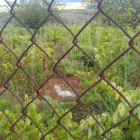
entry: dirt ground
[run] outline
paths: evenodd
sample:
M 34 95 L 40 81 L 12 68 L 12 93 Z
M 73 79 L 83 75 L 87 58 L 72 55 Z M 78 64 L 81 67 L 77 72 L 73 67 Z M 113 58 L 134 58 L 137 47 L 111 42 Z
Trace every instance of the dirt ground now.
M 86 22 L 94 15 L 95 11 L 95 9 L 64 9 L 66 10 L 62 10 L 60 14 L 60 17 L 65 24 L 76 23 L 80 23 L 84 21 Z M 9 19 L 7 18 L 4 16 L 2 16 L 6 13 L 2 12 L 4 13 L 0 13 L 0 27 L 3 27 L 7 21 Z M 16 25 L 12 22 L 10 22 L 7 26 L 7 27 L 11 26 L 15 26 Z M 4 17 L 6 18 L 3 18 Z
M 68 10 L 64 10 L 60 13 L 60 17 L 61 17 L 63 22 L 68 24 L 71 23 L 80 23 L 84 21 L 86 22 L 94 15 L 95 11 L 95 9 L 66 9 Z
M 48 80 L 50 81 L 46 84 L 44 86 L 41 90 L 43 95 L 45 94 L 43 93 L 48 94 L 49 94 L 49 96 L 56 100 L 58 100 L 62 98 L 77 98 L 75 97 L 65 97 L 59 96 L 55 88 L 55 85 L 60 85 L 61 89 L 63 90 L 67 90 L 73 93 L 74 93 L 70 86 L 62 79 L 50 79 L 52 80 Z M 65 78 L 70 85 L 79 93 L 84 89 L 82 86 L 79 78 L 73 76 L 71 77 L 67 77 Z

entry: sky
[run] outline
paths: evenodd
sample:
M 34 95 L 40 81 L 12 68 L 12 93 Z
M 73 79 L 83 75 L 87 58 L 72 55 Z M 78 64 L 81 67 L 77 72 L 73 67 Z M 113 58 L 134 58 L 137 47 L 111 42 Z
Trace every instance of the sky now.
M 0 0 L 0 5 L 6 5 L 6 4 L 4 0 Z M 15 1 L 13 0 L 7 0 L 10 2 Z
M 4 5 L 5 4 L 4 0 L 0 0 L 0 5 Z
M 82 0 L 57 0 L 55 1 L 67 3 L 68 2 L 80 2 Z M 0 0 L 0 5 L 5 5 L 7 4 L 3 1 L 5 0 Z M 7 0 L 11 2 L 15 0 Z M 19 1 L 20 0 L 18 0 L 18 1 Z

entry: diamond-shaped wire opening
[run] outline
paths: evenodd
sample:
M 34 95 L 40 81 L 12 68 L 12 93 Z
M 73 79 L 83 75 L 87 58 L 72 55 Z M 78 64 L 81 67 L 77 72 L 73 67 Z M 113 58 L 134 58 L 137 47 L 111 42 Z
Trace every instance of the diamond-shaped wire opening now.
M 10 27 L 12 28 L 8 28 L 8 32 L 9 31 L 11 32 L 7 35 L 9 36 L 6 36 L 7 34 L 6 28 L 3 32 L 3 35 L 2 33 L 4 40 L 3 38 L 3 43 L 7 45 L 17 56 L 18 57 L 20 57 L 22 53 L 26 50 L 31 43 L 30 39 L 31 37 L 31 36 L 27 31 L 26 29 L 19 27 L 14 27 L 16 28 Z
M 25 114 L 28 118 L 27 121 L 32 123 L 31 124 L 31 126 L 33 122 L 38 129 L 42 135 L 42 137 L 44 137 L 46 132 L 47 132 L 47 133 L 51 131 L 56 127 L 57 127 L 57 121 L 60 113 L 61 115 L 62 113 L 62 111 L 57 102 L 54 102 L 50 97 L 46 96 L 40 96 L 42 97 L 42 101 L 36 100 L 32 100 L 29 102 L 28 103 L 26 107 L 23 112 L 27 114 Z M 27 113 L 26 112 L 27 110 Z M 37 116 L 39 117 L 36 117 Z
M 1 58 L 0 62 L 1 60 L 0 67 L 0 71 L 3 71 L 3 76 L 4 74 L 6 78 L 7 78 L 12 74 L 10 73 L 15 71 L 17 67 L 16 66 L 16 62 L 17 60 L 14 55 L 10 52 L 9 51 L 4 45 L 0 45 L 1 48 L 0 57 L 1 55 L 0 60 Z
M 106 129 L 106 134 L 111 140 L 115 138 L 125 138 L 130 139 L 137 138 L 138 136 L 137 134 L 136 136 L 132 134 L 136 134 L 140 131 L 136 131 L 137 128 L 139 128 L 139 121 L 134 118 L 135 117 L 128 115 L 130 116 L 123 117 L 125 118 L 113 125 L 113 123 L 111 123 L 111 120 L 109 124 L 108 124 L 110 128 L 107 130 Z M 109 118 L 110 120 L 112 119 L 110 118 Z
M 82 85 L 80 85 L 80 79 L 76 77 L 72 76 L 74 77 L 63 77 L 62 75 L 62 77 L 56 74 L 48 80 L 43 86 L 41 89 L 41 90 L 46 92 L 47 96 L 49 96 L 53 98 L 55 100 L 59 100 L 63 102 L 68 101 L 74 101 L 76 99 L 78 92 L 82 90 Z
M 19 138 L 21 138 L 19 134 L 13 130 L 10 129 L 13 124 L 13 122 L 12 121 L 16 119 L 16 118 L 13 113 L 8 111 L 9 110 L 4 111 L 0 109 L 0 114 L 1 122 L 2 126 L 1 124 L 0 127 L 2 131 L 0 132 L 0 136 L 2 139 L 6 139 L 7 137 L 11 138 L 12 137 L 16 139 Z
M 64 77 L 70 77 L 74 76 L 80 79 L 81 84 L 85 90 L 91 86 L 92 86 L 93 83 L 99 80 L 99 75 L 98 77 L 99 69 L 94 62 L 94 59 L 88 55 L 85 54 L 85 51 L 84 53 L 75 46 L 72 50 L 69 51 L 67 55 L 62 57 L 61 60 L 57 62 L 57 71 Z M 85 72 L 86 70 L 86 74 Z
M 49 58 L 48 58 L 44 52 L 40 51 L 40 49 L 34 45 L 24 54 L 25 55 L 21 58 L 20 62 L 21 64 L 21 68 L 24 70 L 33 77 L 36 82 L 40 85 L 45 81 L 45 79 L 49 77 L 52 73 L 53 64 Z M 49 55 L 47 56 L 51 56 L 53 52 L 53 50 L 48 50 L 50 49 L 44 46 L 45 52 Z
M 72 43 L 73 37 L 66 28 L 61 25 L 53 25 L 55 26 L 47 25 L 49 26 L 44 26 L 39 29 L 36 34 L 37 44 L 43 48 L 47 53 L 49 50 L 50 54 L 53 49 L 53 51 L 51 55 L 51 59 L 55 61 L 56 62 L 69 48 L 73 45 Z M 48 48 L 48 51 L 47 50 Z
M 129 47 L 128 44 L 129 39 L 119 30 L 121 29 L 115 28 L 104 27 L 94 26 L 95 25 L 91 26 L 94 30 L 94 36 L 91 36 L 91 44 L 93 39 L 95 43 L 95 46 L 93 43 L 93 52 L 95 52 L 95 61 L 103 68 L 107 65 L 114 59 Z M 90 52 L 91 54 L 91 51 L 87 51 Z
M 22 110 L 23 102 L 21 98 L 15 93 L 10 90 L 9 91 L 8 89 L 4 92 L 3 93 L 0 97 L 0 108 L 4 111 L 8 110 L 18 115 L 19 114 L 20 115 Z M 11 104 L 14 102 L 14 105 Z
M 105 113 L 103 112 L 107 112 L 106 111 L 111 113 L 116 110 L 117 107 L 120 102 L 119 97 L 120 97 L 118 93 L 103 81 L 102 81 L 96 85 L 89 90 L 88 90 L 84 96 L 80 98 L 80 100 L 82 103 L 82 104 L 86 106 L 90 112 L 94 113 L 95 115 Z
M 140 45 L 139 38 L 140 40 L 140 35 L 138 35 L 134 40 L 134 46 L 139 52 L 140 50 Z
M 131 89 L 135 89 L 140 85 L 139 80 L 139 66 L 140 58 L 139 54 L 138 54 L 133 50 L 131 49 L 115 62 L 114 62 L 112 66 L 109 67 L 106 71 L 106 78 L 111 82 L 113 82 L 117 84 L 115 85 L 122 87 L 124 91 L 130 90 Z M 132 60 L 136 60 L 132 63 L 131 62 Z
M 24 99 L 24 96 L 27 95 L 32 96 L 30 97 L 34 96 L 34 93 L 37 89 L 37 84 L 34 80 L 33 82 L 32 79 L 31 80 L 27 74 L 26 76 L 26 72 L 25 74 L 21 69 L 18 69 L 14 75 L 12 76 L 8 82 L 9 85 L 8 88 L 9 89 L 13 92 L 19 97 L 23 99 Z
M 140 47 L 138 46 L 140 46 L 139 42 L 140 34 L 140 30 L 137 32 L 136 33 L 132 38 L 132 40 L 130 40 L 129 44 L 133 44 L 132 48 L 136 53 L 140 55 Z
M 1 87 L 0 90 L 0 94 L 2 92 L 4 88 L 3 85 L 4 85 L 6 81 L 6 77 L 0 72 L 0 84 L 1 82 L 0 87 Z

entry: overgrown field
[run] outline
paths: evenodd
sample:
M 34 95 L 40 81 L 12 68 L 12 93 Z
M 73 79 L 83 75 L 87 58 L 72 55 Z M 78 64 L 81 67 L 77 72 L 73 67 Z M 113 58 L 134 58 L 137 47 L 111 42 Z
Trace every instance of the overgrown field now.
M 100 69 L 103 69 L 118 56 L 129 47 L 129 39 L 120 29 L 112 27 L 101 27 L 95 24 L 89 24 L 78 37 L 78 45 L 73 47 L 73 49 L 57 64 L 57 72 L 64 77 L 70 77 L 74 76 L 79 78 L 83 89 L 76 89 L 76 92 L 80 95 L 87 89 L 100 79 Z M 102 79 L 94 88 L 92 88 L 80 99 L 81 105 L 86 107 L 99 121 L 103 125 L 104 129 L 108 129 L 118 122 L 129 116 L 130 107 L 118 93 Z M 140 103 L 140 56 L 132 49 L 131 49 L 105 71 L 104 75 L 107 80 L 111 82 L 112 86 L 116 87 L 131 104 L 133 106 Z M 36 98 L 33 103 L 27 107 L 28 112 L 28 116 L 24 116 L 21 120 L 16 123 L 15 130 L 24 140 L 38 140 L 41 138 L 41 134 L 33 122 L 28 117 L 29 115 L 40 128 L 44 134 L 57 125 L 58 116 L 54 112 L 45 101 L 40 101 Z M 45 26 L 40 28 L 36 35 L 36 43 L 49 55 L 52 60 L 56 63 L 69 48 L 73 46 L 73 36 L 61 25 L 55 25 L 47 27 Z M 92 117 L 92 116 L 85 111 L 83 107 L 78 106 L 61 119 L 61 122 L 71 133 L 77 140 L 97 140 L 102 138 L 102 129 Z M 40 85 L 52 74 L 54 65 L 38 47 L 33 44 L 30 49 L 26 52 L 20 62 L 22 70 L 23 69 L 34 78 L 35 81 Z M 31 36 L 26 29 L 17 27 L 11 27 L 4 30 L 3 35 L 3 41 L 16 55 L 19 58 L 26 49 L 32 44 L 31 40 Z M 21 69 L 19 69 L 14 76 L 10 79 L 8 88 L 16 94 L 24 105 L 27 105 L 31 99 L 35 98 L 35 93 L 37 89 L 35 85 Z M 112 140 L 140 140 L 140 125 L 138 120 L 134 117 L 130 117 L 122 123 L 109 131 L 106 135 Z M 4 111 L 9 116 L 13 123 L 20 117 L 22 116 L 22 110 L 23 106 L 20 106 L 18 102 L 7 89 L 0 97 L 0 109 Z M 7 79 L 17 68 L 17 61 L 15 57 L 7 48 L 0 44 L 0 71 Z M 49 101 L 58 113 L 60 117 L 77 103 L 74 98 L 69 99 L 65 98 L 61 100 L 53 100 L 49 95 L 48 91 L 46 89 L 43 94 L 45 98 Z M 45 137 L 45 140 L 72 140 L 71 136 L 66 132 L 62 126 L 59 126 Z M 0 135 L 3 139 L 10 131 L 11 125 L 1 111 L 0 113 Z M 69 28 L 76 34 L 83 25 L 69 25 Z M 139 36 L 134 40 L 134 47 L 140 51 L 140 40 Z M 4 90 L 3 86 L 5 82 L 1 77 L 0 82 L 0 93 Z M 18 140 L 19 138 L 13 133 L 9 136 L 9 140 Z M 133 113 L 140 118 L 140 107 L 137 107 Z M 137 32 L 127 27 L 127 32 L 133 35 Z M 100 68 L 93 63 L 92 58 L 99 64 Z M 81 51 L 80 48 L 87 52 L 90 58 Z M 52 79 L 62 78 L 56 74 Z M 73 90 L 68 87 L 69 90 Z

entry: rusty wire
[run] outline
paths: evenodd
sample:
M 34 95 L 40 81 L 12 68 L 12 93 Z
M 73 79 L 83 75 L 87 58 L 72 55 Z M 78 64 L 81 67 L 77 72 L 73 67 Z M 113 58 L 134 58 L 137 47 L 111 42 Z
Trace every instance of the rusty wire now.
M 77 34 L 74 34 L 58 17 L 57 18 L 53 12 L 52 3 L 53 5 L 54 0 L 53 0 L 49 3 L 45 0 L 44 1 L 48 7 L 48 13 L 44 19 L 41 23 L 37 28 L 34 33 L 16 16 L 16 12 L 14 9 L 15 5 L 17 2 L 17 0 L 14 1 L 12 5 L 6 0 L 4 1 L 7 3 L 11 10 L 10 9 L 11 16 L 4 26 L 3 27 L 0 32 L 0 44 L 1 44 L 14 56 L 17 61 L 16 67 L 17 66 L 16 70 L 12 73 L 11 74 L 9 78 L 6 78 L 0 71 L 0 76 L 1 78 L 4 82 L 4 89 L 0 94 L 0 96 L 6 92 L 8 90 L 17 100 L 22 106 L 23 108 L 22 112 L 22 116 L 17 120 L 14 122 L 6 115 L 4 111 L 0 109 L 0 110 L 5 116 L 11 125 L 10 132 L 5 138 L 0 138 L 0 139 L 5 140 L 10 135 L 13 133 L 20 139 L 22 140 L 22 137 L 19 135 L 17 133 L 14 129 L 14 127 L 24 116 L 28 117 L 31 121 L 36 127 L 41 134 L 42 136 L 41 140 L 43 140 L 48 134 L 54 130 L 59 126 L 63 127 L 63 128 L 71 137 L 71 138 L 75 139 L 75 138 L 71 133 L 61 122 L 61 121 L 67 114 L 78 106 L 81 106 L 82 109 L 90 115 L 92 116 L 92 117 L 101 128 L 103 131 L 101 140 L 105 139 L 110 140 L 110 138 L 108 138 L 106 134 L 112 129 L 127 120 L 132 116 L 140 122 L 140 119 L 133 113 L 136 108 L 140 106 L 140 103 L 134 106 L 124 97 L 122 93 L 107 80 L 104 75 L 105 71 L 119 59 L 125 54 L 129 51 L 133 49 L 136 53 L 140 55 L 140 53 L 134 46 L 134 41 L 140 33 L 140 31 L 135 34 L 135 35 L 131 37 L 121 26 L 106 13 L 104 12 L 102 8 L 102 4 L 103 0 L 98 0 L 98 9 L 97 11 L 87 23 L 81 28 Z M 111 21 L 127 36 L 129 40 L 128 44 L 128 48 L 125 50 L 120 54 L 111 62 L 103 69 L 100 66 L 94 59 L 90 57 L 88 53 L 83 50 L 78 44 L 77 38 L 81 33 L 99 14 L 103 15 Z M 107 130 L 104 129 L 104 127 L 92 113 L 81 103 L 81 99 L 90 89 L 95 87 L 96 85 L 102 81 L 103 80 L 114 89 L 130 107 L 129 114 L 129 115 L 122 120 L 118 122 Z M 100 78 L 81 94 L 79 95 L 74 88 L 60 73 L 57 69 L 57 67 L 59 64 L 64 58 L 75 46 L 77 48 L 86 55 L 98 68 L 100 72 L 99 77 L 100 75 Z M 55 63 L 49 55 L 41 48 L 39 44 L 37 44 L 35 36 L 38 31 L 43 24 L 50 16 L 51 16 L 59 22 L 73 37 L 73 44 L 62 56 L 59 60 Z M 60 116 L 54 108 L 44 96 L 39 94 L 39 90 L 56 74 L 59 75 L 72 89 L 77 96 L 76 103 L 76 105 L 74 106 L 61 116 Z M 40 85 L 36 82 L 32 76 L 23 69 L 21 65 L 21 61 L 24 56 L 33 45 L 35 45 L 39 50 L 45 54 L 46 58 L 47 58 L 52 62 L 53 66 L 53 71 L 50 77 L 49 77 Z M 19 23 L 23 25 L 23 26 L 31 35 L 31 43 L 28 47 L 22 54 L 19 58 L 16 55 L 3 41 L 3 37 L 2 34 L 4 30 L 8 24 L 14 17 Z M 27 107 L 31 105 L 38 97 L 40 97 L 44 99 L 44 100 L 50 107 L 58 118 L 57 123 L 57 125 L 55 126 L 50 130 L 44 134 L 39 127 L 27 113 Z M 18 70 L 22 70 L 27 76 L 35 85 L 37 89 L 36 92 L 37 93 L 36 97 L 29 102 L 26 106 L 23 106 L 22 102 L 21 102 L 19 97 L 14 93 L 13 93 L 9 87 L 9 82 L 12 77 L 16 74 Z

